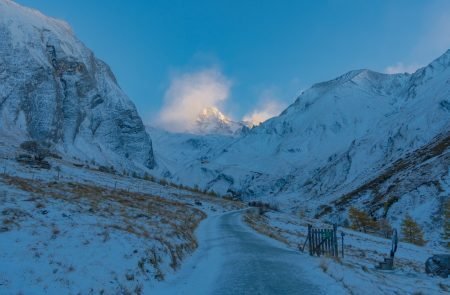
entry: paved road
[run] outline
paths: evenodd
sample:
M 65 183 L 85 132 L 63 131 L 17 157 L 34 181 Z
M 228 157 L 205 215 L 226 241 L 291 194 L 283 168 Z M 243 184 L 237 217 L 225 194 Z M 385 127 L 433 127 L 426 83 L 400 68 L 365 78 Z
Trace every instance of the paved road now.
M 200 246 L 195 255 L 185 265 L 178 276 L 166 283 L 163 294 L 216 294 L 220 295 L 231 294 L 285 294 L 324 294 L 319 287 L 311 283 L 308 279 L 312 277 L 311 273 L 306 273 L 305 256 L 287 248 L 255 232 L 242 221 L 242 212 L 230 212 L 222 215 L 211 217 L 204 221 L 198 231 Z

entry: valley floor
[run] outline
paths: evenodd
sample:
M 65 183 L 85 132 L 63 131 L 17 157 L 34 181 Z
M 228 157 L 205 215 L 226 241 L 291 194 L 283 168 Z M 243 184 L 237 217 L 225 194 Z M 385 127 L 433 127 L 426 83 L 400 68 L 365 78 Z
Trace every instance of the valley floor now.
M 269 212 L 263 216 L 246 211 L 242 203 L 218 198 L 150 181 L 100 172 L 94 169 L 81 168 L 57 159 L 51 159 L 52 170 L 41 170 L 21 165 L 12 158 L 3 156 L 0 164 L 0 294 L 229 294 L 366 294 L 369 287 L 372 294 L 443 294 L 449 290 L 448 280 L 427 276 L 423 271 L 423 262 L 438 250 L 401 243 L 398 251 L 395 272 L 381 272 L 373 268 L 388 253 L 389 240 L 346 230 L 346 255 L 344 259 L 315 258 L 299 251 L 297 247 L 303 243 L 307 222 L 317 222 L 278 212 Z
M 212 216 L 203 221 L 197 232 L 200 242 L 199 248 L 192 257 L 188 259 L 178 274 L 164 282 L 155 290 L 154 294 L 286 294 L 346 294 L 347 290 L 342 285 L 336 284 L 334 280 L 321 272 L 319 266 L 314 265 L 310 257 L 289 248 L 279 242 L 257 233 L 243 221 L 242 215 L 246 212 L 241 210 Z
M 448 294 L 450 287 L 449 280 L 443 278 L 430 276 L 425 273 L 425 262 L 427 258 L 435 254 L 444 254 L 449 252 L 439 247 L 431 246 L 421 247 L 400 241 L 395 257 L 395 269 L 391 271 L 384 271 L 374 268 L 384 257 L 388 257 L 391 246 L 391 240 L 343 228 L 338 228 L 338 232 L 344 232 L 344 258 L 316 257 L 309 260 L 312 269 L 319 267 L 321 272 L 333 279 L 334 283 L 345 288 L 349 294 Z M 279 241 L 293 249 L 300 251 L 306 239 L 308 224 L 323 228 L 330 228 L 331 226 L 314 219 L 306 219 L 280 212 L 270 212 L 260 215 L 256 212 L 248 211 L 244 216 L 246 223 L 260 233 Z M 308 249 L 306 244 L 304 255 L 308 255 Z M 342 247 L 339 243 L 339 253 Z M 338 241 L 342 240 L 338 234 Z

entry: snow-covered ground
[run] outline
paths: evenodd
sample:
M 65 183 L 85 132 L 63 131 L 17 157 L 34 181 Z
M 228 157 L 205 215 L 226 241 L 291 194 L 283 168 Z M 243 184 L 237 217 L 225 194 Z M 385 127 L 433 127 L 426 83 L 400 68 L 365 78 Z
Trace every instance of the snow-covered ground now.
M 317 84 L 302 93 L 295 102 L 279 115 L 252 129 L 243 128 L 243 122 L 233 122 L 214 108 L 206 109 L 196 122 L 197 134 L 173 134 L 144 126 L 135 107 L 118 85 L 110 69 L 79 41 L 65 22 L 53 19 L 8 0 L 0 0 L 0 63 L 5 65 L 0 74 L 0 247 L 0 293 L 50 294 L 173 293 L 297 293 L 298 289 L 363 294 L 448 293 L 448 281 L 423 274 L 423 264 L 430 255 L 443 251 L 441 235 L 445 219 L 442 208 L 450 193 L 450 50 L 428 65 L 412 74 L 389 75 L 366 70 L 351 71 L 333 80 Z M 246 199 L 258 199 L 279 204 L 284 210 L 345 224 L 350 206 L 362 209 L 376 219 L 385 218 L 396 228 L 406 214 L 412 215 L 424 229 L 427 246 L 421 247 L 400 243 L 394 272 L 381 272 L 373 268 L 388 253 L 389 240 L 346 230 L 346 258 L 337 260 L 310 258 L 254 233 L 240 221 L 240 212 L 226 212 L 243 208 L 242 203 L 203 194 L 197 189 L 188 189 L 150 180 L 149 174 L 194 187 Z M 267 218 L 250 214 L 244 218 L 253 228 L 296 249 L 303 242 L 307 221 L 318 224 L 322 221 L 294 217 L 286 213 L 268 213 Z M 14 159 L 20 154 L 30 159 L 41 154 L 19 147 L 31 140 L 50 153 L 48 170 L 25 166 Z M 179 272 L 181 261 L 194 252 L 200 242 L 200 249 Z M 197 238 L 193 231 L 201 224 Z M 154 139 L 155 155 L 150 137 Z
M 188 259 L 177 274 L 169 278 L 154 290 L 154 294 L 170 295 L 175 294 L 281 294 L 346 294 L 347 290 L 341 285 L 335 283 L 333 279 L 322 273 L 319 266 L 314 264 L 312 258 L 307 255 L 291 249 L 279 242 L 257 233 L 244 223 L 242 217 L 245 211 L 239 210 L 208 217 L 199 227 L 196 233 L 200 242 L 199 248 L 193 256 Z
M 50 161 L 52 168 L 48 170 L 31 168 L 17 163 L 3 148 L 1 157 L 0 195 L 0 294 L 147 294 L 168 275 L 178 270 L 184 258 L 192 253 L 199 245 L 193 231 L 206 214 L 215 214 L 240 208 L 242 204 L 145 180 L 105 173 L 80 167 L 74 167 L 72 163 L 56 159 Z
M 320 267 L 321 271 L 334 279 L 336 284 L 344 287 L 349 294 L 448 294 L 450 287 L 448 279 L 430 276 L 425 273 L 425 260 L 434 254 L 449 253 L 445 249 L 434 246 L 421 247 L 406 243 L 400 241 L 395 258 L 395 269 L 391 271 L 376 270 L 375 265 L 383 261 L 383 257 L 388 257 L 391 246 L 390 240 L 344 228 L 338 228 L 338 232 L 344 232 L 344 258 L 317 257 L 308 261 L 312 268 Z M 331 228 L 330 224 L 325 224 L 317 220 L 287 214 L 279 212 L 269 212 L 262 215 L 249 211 L 245 216 L 246 222 L 259 232 L 286 244 L 293 249 L 299 250 L 304 244 L 307 233 L 307 225 L 311 224 L 317 227 Z M 308 249 L 306 244 L 305 255 L 307 255 Z M 339 253 L 342 247 L 339 243 Z

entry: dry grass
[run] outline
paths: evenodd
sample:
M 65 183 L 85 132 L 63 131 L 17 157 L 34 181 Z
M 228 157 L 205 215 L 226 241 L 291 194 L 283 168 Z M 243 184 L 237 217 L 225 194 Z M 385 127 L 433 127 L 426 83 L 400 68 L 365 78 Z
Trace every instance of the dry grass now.
M 273 227 L 269 225 L 266 219 L 263 215 L 255 214 L 251 211 L 250 210 L 245 213 L 244 217 L 244 221 L 253 228 L 253 229 L 262 234 L 279 241 L 285 244 L 290 245 L 290 242 L 285 238 L 283 236 L 280 229 Z
M 324 259 L 321 259 L 319 265 L 319 266 L 322 270 L 322 271 L 326 273 L 328 270 L 328 261 Z
M 120 231 L 140 238 L 159 242 L 160 246 L 151 250 L 138 262 L 138 267 L 142 272 L 146 272 L 146 263 L 153 268 L 157 280 L 164 280 L 164 275 L 160 268 L 161 258 L 159 253 L 166 253 L 170 260 L 169 264 L 172 269 L 178 269 L 183 258 L 198 247 L 194 232 L 201 220 L 205 218 L 206 214 L 200 210 L 181 202 L 171 200 L 154 195 L 123 190 L 71 182 L 46 182 L 5 175 L 0 177 L 6 184 L 41 197 L 31 200 L 36 202 L 36 208 L 41 209 L 46 207 L 45 203 L 55 199 L 66 201 L 76 205 L 80 213 L 102 216 L 111 223 L 107 224 L 103 221 L 93 225 L 102 229 L 100 235 L 104 243 L 109 240 L 112 231 Z M 26 217 L 23 213 L 6 208 L 3 212 L 3 223 L 7 226 L 14 224 L 19 225 L 20 218 Z M 51 229 L 52 239 L 56 238 L 61 234 L 57 224 L 52 224 Z M 223 200 L 222 202 L 228 206 L 236 206 L 236 201 Z M 201 196 L 197 198 L 214 198 L 210 196 Z

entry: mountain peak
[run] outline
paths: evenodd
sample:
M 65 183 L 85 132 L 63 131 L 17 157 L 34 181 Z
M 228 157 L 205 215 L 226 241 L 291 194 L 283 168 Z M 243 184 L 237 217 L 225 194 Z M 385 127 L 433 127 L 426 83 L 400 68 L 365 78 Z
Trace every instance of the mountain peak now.
M 198 115 L 196 122 L 196 128 L 195 133 L 206 134 L 214 134 L 231 135 L 236 134 L 240 130 L 247 125 L 243 122 L 238 122 L 234 121 L 222 113 L 218 108 L 214 107 L 205 107 Z
M 35 29 L 41 30 L 42 29 L 48 29 L 58 34 L 58 37 L 62 37 L 67 34 L 71 36 L 73 35 L 73 31 L 68 23 L 62 20 L 46 16 L 39 11 L 34 9 L 23 6 L 13 1 L 7 0 L 0 0 L 0 9 L 2 13 L 2 17 L 0 20 L 0 24 L 3 23 L 14 28 L 16 36 L 20 32 L 24 39 L 21 41 L 26 41 L 26 37 L 34 36 L 36 32 Z
M 228 117 L 223 114 L 218 108 L 214 107 L 206 107 L 199 113 L 197 121 L 200 120 L 207 120 L 211 118 L 217 119 L 218 120 L 222 122 L 227 122 L 231 121 Z

